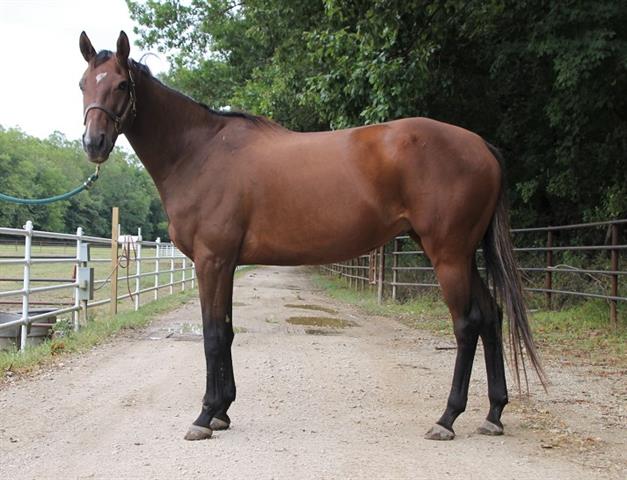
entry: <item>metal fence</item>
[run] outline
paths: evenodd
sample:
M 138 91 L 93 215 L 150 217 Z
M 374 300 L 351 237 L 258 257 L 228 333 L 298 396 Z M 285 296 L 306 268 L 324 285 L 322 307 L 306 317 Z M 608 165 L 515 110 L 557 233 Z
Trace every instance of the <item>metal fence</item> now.
M 0 285 L 9 285 L 9 290 L 0 287 L 0 303 L 11 309 L 10 305 L 16 305 L 19 317 L 0 324 L 0 330 L 19 327 L 20 351 L 25 348 L 29 327 L 34 326 L 51 326 L 41 321 L 66 314 L 71 316 L 74 330 L 87 321 L 87 309 L 109 304 L 113 313 L 117 312 L 118 301 L 128 298 L 132 299 L 132 308 L 138 310 L 147 293 L 151 299 L 156 299 L 165 291 L 171 295 L 176 289 L 195 288 L 195 272 L 193 263 L 170 243 L 142 240 L 140 229 L 136 235 L 110 239 L 84 235 L 82 228 L 78 228 L 76 234 L 57 233 L 33 230 L 32 222 L 28 221 L 23 229 L 0 228 L 0 237 L 6 241 L 0 255 Z M 126 284 L 126 292 L 118 294 L 118 283 Z M 48 307 L 45 311 L 33 311 L 33 305 L 41 308 L 42 304 Z M 53 292 L 53 298 L 33 299 Z M 40 274 L 33 275 L 36 268 L 41 268 Z
M 610 303 L 610 319 L 613 325 L 617 324 L 617 302 L 626 302 L 627 298 L 620 288 L 625 286 L 621 282 L 627 271 L 618 269 L 620 252 L 627 249 L 627 245 L 621 242 L 621 228 L 627 223 L 627 219 L 568 225 L 518 229 L 511 230 L 522 277 L 526 291 L 543 294 L 547 308 L 552 308 L 557 297 L 583 297 L 604 299 Z M 323 270 L 345 278 L 351 287 L 375 289 L 379 303 L 387 296 L 395 300 L 403 296 L 401 290 L 411 287 L 412 291 L 439 287 L 433 268 L 423 251 L 407 236 L 399 236 L 386 245 L 368 254 L 347 261 L 324 265 Z M 585 244 L 570 244 L 583 239 Z M 481 271 L 481 255 L 477 256 Z M 575 238 L 569 232 L 576 232 Z

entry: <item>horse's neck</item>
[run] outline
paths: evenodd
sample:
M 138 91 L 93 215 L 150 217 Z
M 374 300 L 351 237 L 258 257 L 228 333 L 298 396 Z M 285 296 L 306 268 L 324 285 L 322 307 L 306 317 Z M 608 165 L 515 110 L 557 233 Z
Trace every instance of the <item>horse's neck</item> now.
M 192 100 L 166 87 L 153 79 L 141 74 L 141 79 L 137 85 L 137 116 L 126 134 L 131 145 L 155 182 L 158 189 L 179 169 L 177 163 L 191 160 L 224 125 L 218 118 L 213 118 L 208 111 Z M 190 132 L 202 127 L 203 135 L 190 135 Z

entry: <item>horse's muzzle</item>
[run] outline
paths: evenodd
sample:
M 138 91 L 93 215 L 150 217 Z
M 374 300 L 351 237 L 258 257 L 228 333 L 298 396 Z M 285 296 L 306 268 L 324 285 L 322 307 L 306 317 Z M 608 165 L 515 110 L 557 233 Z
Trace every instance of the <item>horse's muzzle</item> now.
M 112 141 L 104 133 L 92 134 L 88 135 L 86 132 L 82 138 L 83 147 L 90 161 L 99 164 L 105 162 L 108 158 L 113 146 Z

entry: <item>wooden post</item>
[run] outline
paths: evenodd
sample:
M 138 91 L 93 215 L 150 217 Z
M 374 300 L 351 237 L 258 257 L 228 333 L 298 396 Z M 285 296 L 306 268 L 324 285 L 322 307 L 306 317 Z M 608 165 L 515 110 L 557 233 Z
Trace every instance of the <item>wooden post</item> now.
M 385 272 L 384 274 L 385 266 L 385 245 L 379 248 L 378 276 L 377 281 L 378 285 L 377 294 L 377 298 L 378 304 L 381 304 L 383 300 L 384 282 Z
M 617 328 L 618 324 L 617 313 L 617 299 L 610 299 L 610 320 L 613 327 Z M 618 296 L 618 274 L 616 273 L 611 273 L 611 286 L 610 295 L 614 297 Z M 619 253 L 618 249 L 614 248 L 611 251 L 611 270 L 614 272 L 618 272 L 618 257 Z M 616 247 L 618 244 L 618 224 L 611 224 L 611 241 L 612 247 Z
M 113 316 L 117 314 L 117 304 L 118 282 L 118 273 L 117 269 L 118 263 L 118 248 L 119 226 L 119 207 L 113 207 L 112 212 L 111 246 L 111 268 L 112 272 L 111 279 L 111 293 L 110 312 Z
M 553 267 L 553 252 L 551 249 L 553 245 L 553 237 L 552 232 L 550 229 L 547 234 L 547 244 L 546 261 L 546 265 L 547 271 L 545 275 L 545 288 L 547 291 L 545 292 L 547 309 L 552 310 L 552 292 L 549 290 L 552 290 L 552 274 L 551 267 Z
M 368 284 L 372 285 L 376 284 L 377 278 L 378 277 L 377 272 L 378 263 L 377 261 L 378 249 L 370 251 L 368 258 Z

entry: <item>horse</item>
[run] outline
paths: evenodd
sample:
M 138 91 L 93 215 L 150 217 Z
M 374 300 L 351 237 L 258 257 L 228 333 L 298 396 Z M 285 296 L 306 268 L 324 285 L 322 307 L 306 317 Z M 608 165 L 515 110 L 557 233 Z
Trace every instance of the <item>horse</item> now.
M 488 382 L 489 411 L 478 432 L 489 435 L 503 434 L 502 412 L 508 401 L 502 337 L 503 309 L 507 315 L 515 378 L 520 386 L 520 366 L 527 356 L 544 385 L 545 375 L 531 334 L 510 237 L 502 161 L 498 151 L 478 135 L 462 128 L 426 118 L 410 118 L 344 130 L 306 133 L 292 131 L 266 118 L 241 112 L 216 111 L 170 88 L 154 77 L 146 66 L 129 58 L 130 47 L 127 35 L 121 31 L 114 51 L 103 50 L 97 53 L 84 31 L 80 36 L 80 50 L 88 66 L 80 81 L 83 99 L 85 130 L 81 140 L 89 161 L 99 164 L 106 161 L 119 135 L 124 134 L 155 183 L 169 221 L 169 235 L 174 244 L 194 262 L 198 281 L 206 365 L 206 387 L 200 414 L 186 432 L 185 440 L 199 440 L 211 437 L 213 431 L 230 428 L 228 410 L 236 396 L 231 349 L 234 336 L 232 308 L 233 276 L 237 265 L 318 265 L 350 259 L 375 249 L 400 234 L 409 234 L 430 258 L 453 323 L 457 349 L 452 385 L 444 413 L 424 437 L 433 440 L 452 440 L 455 436 L 453 422 L 465 410 L 473 361 L 479 336 L 483 342 Z M 487 268 L 500 302 L 496 301 L 478 269 L 475 253 L 482 245 Z

